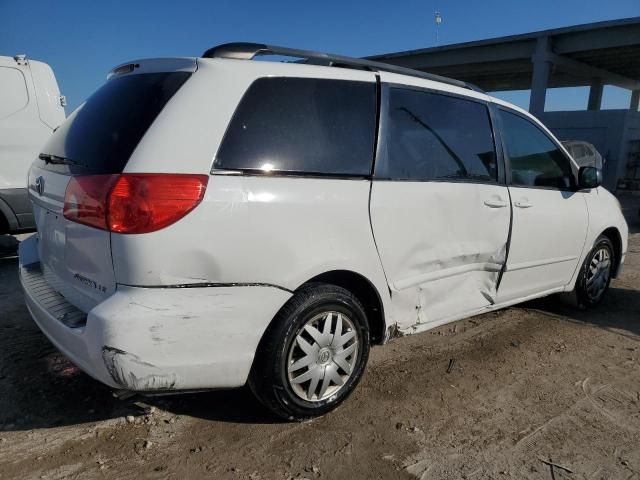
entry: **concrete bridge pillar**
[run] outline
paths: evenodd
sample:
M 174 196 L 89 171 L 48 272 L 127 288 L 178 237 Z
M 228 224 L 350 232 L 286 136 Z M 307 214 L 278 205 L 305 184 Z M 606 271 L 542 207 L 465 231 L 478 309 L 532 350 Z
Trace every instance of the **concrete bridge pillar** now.
M 633 111 L 639 111 L 640 109 L 640 89 L 635 89 L 637 90 L 632 90 L 630 105 L 630 109 Z
M 538 37 L 536 51 L 532 59 L 533 65 L 532 85 L 530 95 L 529 112 L 537 116 L 544 112 L 546 97 L 546 92 L 551 71 L 551 63 L 548 59 L 547 54 L 550 50 L 549 36 Z
M 594 78 L 591 83 L 589 94 L 588 104 L 587 109 L 591 111 L 597 111 L 601 109 L 602 98 L 604 85 L 602 79 L 598 78 Z

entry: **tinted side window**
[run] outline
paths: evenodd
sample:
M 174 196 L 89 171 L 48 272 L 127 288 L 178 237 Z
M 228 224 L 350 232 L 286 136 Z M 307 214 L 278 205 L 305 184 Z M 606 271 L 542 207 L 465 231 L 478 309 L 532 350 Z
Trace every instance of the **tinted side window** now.
M 426 92 L 396 88 L 391 88 L 389 94 L 388 117 L 386 124 L 385 152 L 381 155 L 376 172 L 377 177 L 404 180 L 447 180 L 496 181 L 497 174 L 496 158 L 493 137 L 488 109 L 484 104 L 459 98 Z
M 571 188 L 574 183 L 572 171 L 568 160 L 555 144 L 546 134 L 530 121 L 518 115 L 507 112 L 501 111 L 503 134 L 510 163 L 511 175 L 511 181 L 513 185 L 548 187 L 563 189 Z
M 75 162 L 72 166 L 41 163 L 44 168 L 56 171 L 66 171 L 83 174 L 113 174 L 122 172 L 130 156 L 148 129 L 166 104 L 192 74 L 184 72 L 164 72 L 129 75 L 110 79 L 91 96 L 83 105 L 72 113 L 53 134 L 43 148 L 42 153 L 62 157 Z
M 298 172 L 328 174 L 359 175 L 370 175 L 373 155 L 376 115 L 375 83 L 323 79 L 291 78 L 262 78 L 254 82 L 248 90 L 239 105 L 229 126 L 214 163 L 214 168 L 238 170 Z

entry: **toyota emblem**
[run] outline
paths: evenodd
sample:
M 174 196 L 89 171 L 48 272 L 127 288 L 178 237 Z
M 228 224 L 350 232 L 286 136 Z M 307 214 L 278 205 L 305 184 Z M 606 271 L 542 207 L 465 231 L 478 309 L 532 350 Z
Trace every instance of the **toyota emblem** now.
M 44 193 L 44 179 L 42 176 L 38 176 L 35 181 L 35 189 L 40 196 Z

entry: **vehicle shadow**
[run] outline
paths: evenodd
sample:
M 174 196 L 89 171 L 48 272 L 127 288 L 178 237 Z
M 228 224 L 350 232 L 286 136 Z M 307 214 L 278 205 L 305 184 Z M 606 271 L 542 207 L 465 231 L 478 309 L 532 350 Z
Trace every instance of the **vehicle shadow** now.
M 633 234 L 636 233 L 640 233 L 640 196 L 626 195 L 622 195 L 618 197 L 621 204 L 622 210 L 629 227 L 629 233 Z
M 530 301 L 514 307 L 537 311 L 541 313 L 555 316 L 572 321 L 592 325 L 622 334 L 630 334 L 640 339 L 640 290 L 622 288 L 611 286 L 601 304 L 591 309 L 582 309 L 558 296 L 552 296 Z
M 284 421 L 271 413 L 258 401 L 247 386 L 239 389 L 215 391 L 157 397 L 138 397 L 147 404 L 156 406 L 177 415 L 184 415 L 214 421 L 245 424 L 267 424 L 284 423 Z

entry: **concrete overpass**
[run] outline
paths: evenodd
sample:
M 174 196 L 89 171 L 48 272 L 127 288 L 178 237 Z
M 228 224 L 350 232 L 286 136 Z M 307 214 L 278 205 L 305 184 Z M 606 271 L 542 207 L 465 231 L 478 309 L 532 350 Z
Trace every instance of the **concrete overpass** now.
M 371 59 L 460 79 L 472 83 L 489 92 L 516 90 L 530 90 L 529 111 L 540 118 L 562 139 L 583 139 L 591 142 L 608 158 L 608 164 L 605 168 L 605 183 L 610 189 L 631 185 L 637 180 L 636 188 L 640 189 L 640 76 L 640 17 L 636 17 L 483 40 L 372 56 Z M 587 112 L 544 112 L 547 88 L 589 86 Z M 614 85 L 631 91 L 629 109 L 601 111 L 603 89 L 605 85 Z
M 543 111 L 547 88 L 582 86 L 591 86 L 589 109 L 598 110 L 601 102 L 603 85 L 610 84 L 634 91 L 630 108 L 640 109 L 640 17 L 627 19 L 602 22 L 471 42 L 373 56 L 372 59 L 464 80 L 477 85 L 485 91 L 531 90 L 530 111 L 535 114 Z

